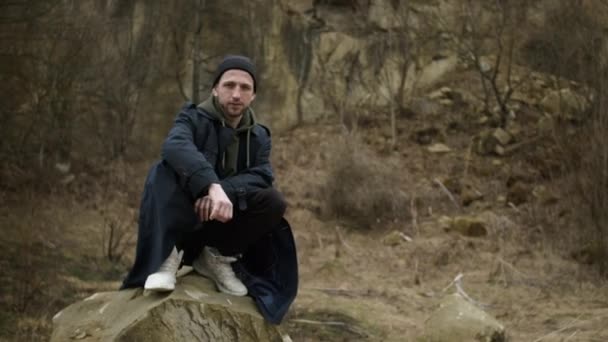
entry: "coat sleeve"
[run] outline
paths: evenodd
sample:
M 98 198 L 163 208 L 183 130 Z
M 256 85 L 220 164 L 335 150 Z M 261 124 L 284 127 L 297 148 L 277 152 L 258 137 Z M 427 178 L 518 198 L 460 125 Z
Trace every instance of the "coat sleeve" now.
M 254 159 L 254 163 L 250 168 L 243 170 L 235 175 L 224 179 L 220 183 L 230 198 L 232 200 L 233 200 L 240 196 L 262 189 L 271 187 L 274 180 L 272 168 L 270 163 L 271 143 L 270 135 L 267 135 L 263 142 Z
M 186 105 L 180 112 L 175 120 L 174 124 L 162 146 L 162 159 L 168 163 L 176 172 L 179 178 L 180 183 L 183 188 L 189 191 L 193 198 L 198 198 L 205 192 L 212 183 L 219 183 L 219 180 L 215 172 L 213 167 L 195 145 L 194 138 L 197 127 L 196 110 L 194 105 Z

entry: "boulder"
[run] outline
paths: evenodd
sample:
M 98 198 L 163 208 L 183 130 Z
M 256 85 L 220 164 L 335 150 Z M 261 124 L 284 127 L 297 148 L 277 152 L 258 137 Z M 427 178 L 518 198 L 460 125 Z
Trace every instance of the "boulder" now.
M 188 275 L 178 279 L 176 290 L 169 293 L 146 293 L 141 288 L 112 292 L 97 293 L 60 311 L 53 319 L 53 333 L 50 341 L 68 341 L 72 340 L 95 341 L 282 341 L 283 339 L 277 327 L 265 322 L 250 297 L 236 297 L 217 292 L 211 281 L 196 275 Z
M 441 80 L 449 73 L 456 69 L 458 62 L 458 55 L 451 55 L 444 58 L 430 61 L 429 63 L 423 66 L 419 73 L 417 77 L 416 86 L 422 88 L 426 88 L 430 87 L 435 84 Z
M 506 332 L 504 326 L 489 314 L 470 303 L 458 294 L 452 294 L 445 297 L 436 311 L 432 313 L 425 323 L 423 341 L 430 342 L 503 342 L 507 341 Z

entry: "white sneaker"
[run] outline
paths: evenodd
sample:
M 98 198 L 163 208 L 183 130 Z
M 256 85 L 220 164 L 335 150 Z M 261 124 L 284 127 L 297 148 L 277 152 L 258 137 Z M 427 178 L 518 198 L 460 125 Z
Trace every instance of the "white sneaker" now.
M 145 283 L 144 288 L 146 290 L 163 292 L 164 291 L 173 291 L 175 288 L 176 278 L 176 274 L 183 256 L 183 251 L 177 252 L 175 246 L 168 258 L 162 263 L 157 272 L 154 273 L 148 276 Z
M 219 290 L 222 292 L 236 296 L 245 296 L 247 293 L 247 288 L 235 274 L 230 264 L 238 260 L 234 257 L 223 256 L 214 248 L 205 246 L 202 252 L 192 265 L 196 272 L 214 281 Z

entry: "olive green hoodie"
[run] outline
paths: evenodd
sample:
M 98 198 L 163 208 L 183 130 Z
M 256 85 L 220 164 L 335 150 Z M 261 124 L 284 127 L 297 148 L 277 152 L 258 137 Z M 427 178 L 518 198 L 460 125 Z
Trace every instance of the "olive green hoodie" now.
M 224 154 L 222 157 L 222 164 L 223 174 L 219 176 L 223 178 L 231 176 L 237 173 L 237 167 L 239 151 L 239 140 L 242 133 L 247 132 L 246 155 L 247 155 L 246 166 L 248 169 L 250 166 L 250 147 L 251 131 L 256 123 L 254 112 L 250 107 L 247 107 L 239 124 L 235 130 L 232 141 L 228 145 Z M 215 118 L 220 121 L 223 127 L 226 127 L 225 115 L 215 96 L 211 96 L 197 106 L 210 114 Z

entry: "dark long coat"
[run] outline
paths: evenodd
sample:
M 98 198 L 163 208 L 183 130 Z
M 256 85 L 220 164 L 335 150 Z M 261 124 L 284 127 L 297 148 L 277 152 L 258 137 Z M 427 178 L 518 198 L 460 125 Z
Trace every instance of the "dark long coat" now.
M 212 115 L 188 102 L 180 111 L 162 149 L 162 160 L 153 165 L 146 180 L 141 203 L 135 264 L 122 284 L 122 289 L 143 286 L 148 275 L 156 271 L 175 246 L 205 227 L 198 220 L 193 209 L 195 200 L 205 193 L 210 184 L 216 182 L 220 183 L 237 211 L 247 194 L 272 186 L 273 176 L 269 160 L 271 146 L 270 133 L 267 128 L 258 124 L 253 125 L 247 138 L 239 139 L 239 152 L 237 164 L 237 174 L 222 179 L 217 176 L 223 174 L 221 159 L 235 132 L 232 128 L 226 127 Z M 267 321 L 278 324 L 282 319 L 296 296 L 298 281 L 296 250 L 291 228 L 284 218 L 278 228 L 252 246 L 234 267 Z M 184 249 L 184 257 L 186 265 L 201 252 L 203 241 L 197 248 Z

